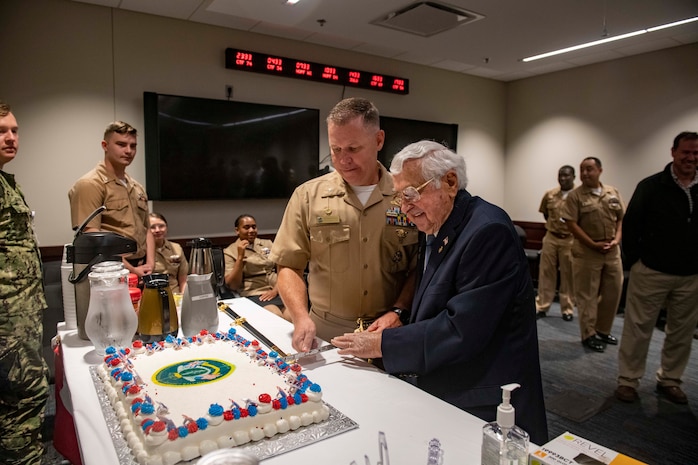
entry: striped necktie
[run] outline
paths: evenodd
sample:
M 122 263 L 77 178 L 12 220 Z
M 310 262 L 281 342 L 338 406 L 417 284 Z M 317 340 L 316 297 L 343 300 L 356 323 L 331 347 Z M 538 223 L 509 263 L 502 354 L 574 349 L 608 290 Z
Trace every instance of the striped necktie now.
M 429 261 L 429 258 L 431 253 L 432 245 L 435 239 L 435 236 L 429 233 L 426 237 L 425 259 L 424 262 L 424 270 L 426 270 L 427 265 Z

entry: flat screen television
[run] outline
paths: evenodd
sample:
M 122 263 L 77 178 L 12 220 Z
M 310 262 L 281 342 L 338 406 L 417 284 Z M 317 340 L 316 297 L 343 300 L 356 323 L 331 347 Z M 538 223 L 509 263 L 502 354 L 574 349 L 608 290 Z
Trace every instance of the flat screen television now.
M 315 109 L 168 95 L 144 92 L 146 188 L 150 200 L 272 199 L 289 197 L 295 187 L 319 173 L 319 137 L 320 125 L 319 110 Z
M 380 123 L 381 127 L 385 132 L 385 140 L 383 148 L 379 153 L 379 159 L 388 169 L 393 157 L 403 148 L 411 143 L 424 139 L 433 140 L 442 144 L 455 151 L 457 147 L 458 124 L 441 123 L 384 116 L 380 116 Z

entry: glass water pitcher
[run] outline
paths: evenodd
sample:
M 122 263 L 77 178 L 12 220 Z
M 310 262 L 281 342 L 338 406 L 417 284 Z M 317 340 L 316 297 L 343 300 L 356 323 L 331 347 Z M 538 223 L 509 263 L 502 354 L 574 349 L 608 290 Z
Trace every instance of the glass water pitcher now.
M 138 318 L 132 304 L 128 290 L 128 272 L 121 262 L 111 261 L 106 261 L 93 266 L 88 276 L 90 284 L 90 296 L 88 310 L 85 322 L 85 330 L 88 337 L 95 347 L 97 355 L 104 355 L 105 348 L 109 346 L 121 347 L 130 345 L 135 334 L 138 324 Z

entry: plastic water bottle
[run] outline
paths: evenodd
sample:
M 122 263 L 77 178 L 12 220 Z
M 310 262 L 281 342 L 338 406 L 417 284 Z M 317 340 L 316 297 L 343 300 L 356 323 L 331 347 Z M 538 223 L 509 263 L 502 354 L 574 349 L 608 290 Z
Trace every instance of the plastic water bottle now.
M 72 330 L 77 329 L 77 317 L 74 285 L 69 280 L 70 275 L 73 270 L 73 265 L 67 262 L 67 255 L 66 248 L 71 244 L 66 244 L 64 247 L 61 265 L 61 284 L 63 308 L 64 313 L 65 329 Z

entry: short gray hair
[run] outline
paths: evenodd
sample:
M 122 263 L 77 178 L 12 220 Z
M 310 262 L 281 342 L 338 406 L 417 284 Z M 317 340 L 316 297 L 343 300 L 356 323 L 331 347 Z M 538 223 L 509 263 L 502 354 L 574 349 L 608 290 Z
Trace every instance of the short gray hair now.
M 429 140 L 422 140 L 404 147 L 392 160 L 390 167 L 390 172 L 396 175 L 402 172 L 404 162 L 414 159 L 422 159 L 421 167 L 423 176 L 425 180 L 434 178 L 435 187 L 440 187 L 440 178 L 450 170 L 454 170 L 458 178 L 458 189 L 465 189 L 468 183 L 466 165 L 464 157 L 458 154 L 439 143 Z
M 8 115 L 12 111 L 10 105 L 5 102 L 0 100 L 0 117 L 4 117 Z
M 358 117 L 362 117 L 364 127 L 380 129 L 380 123 L 379 112 L 376 106 L 370 101 L 364 98 L 346 98 L 335 105 L 329 114 L 326 121 L 328 125 L 331 123 L 338 126 L 342 126 L 349 123 Z

